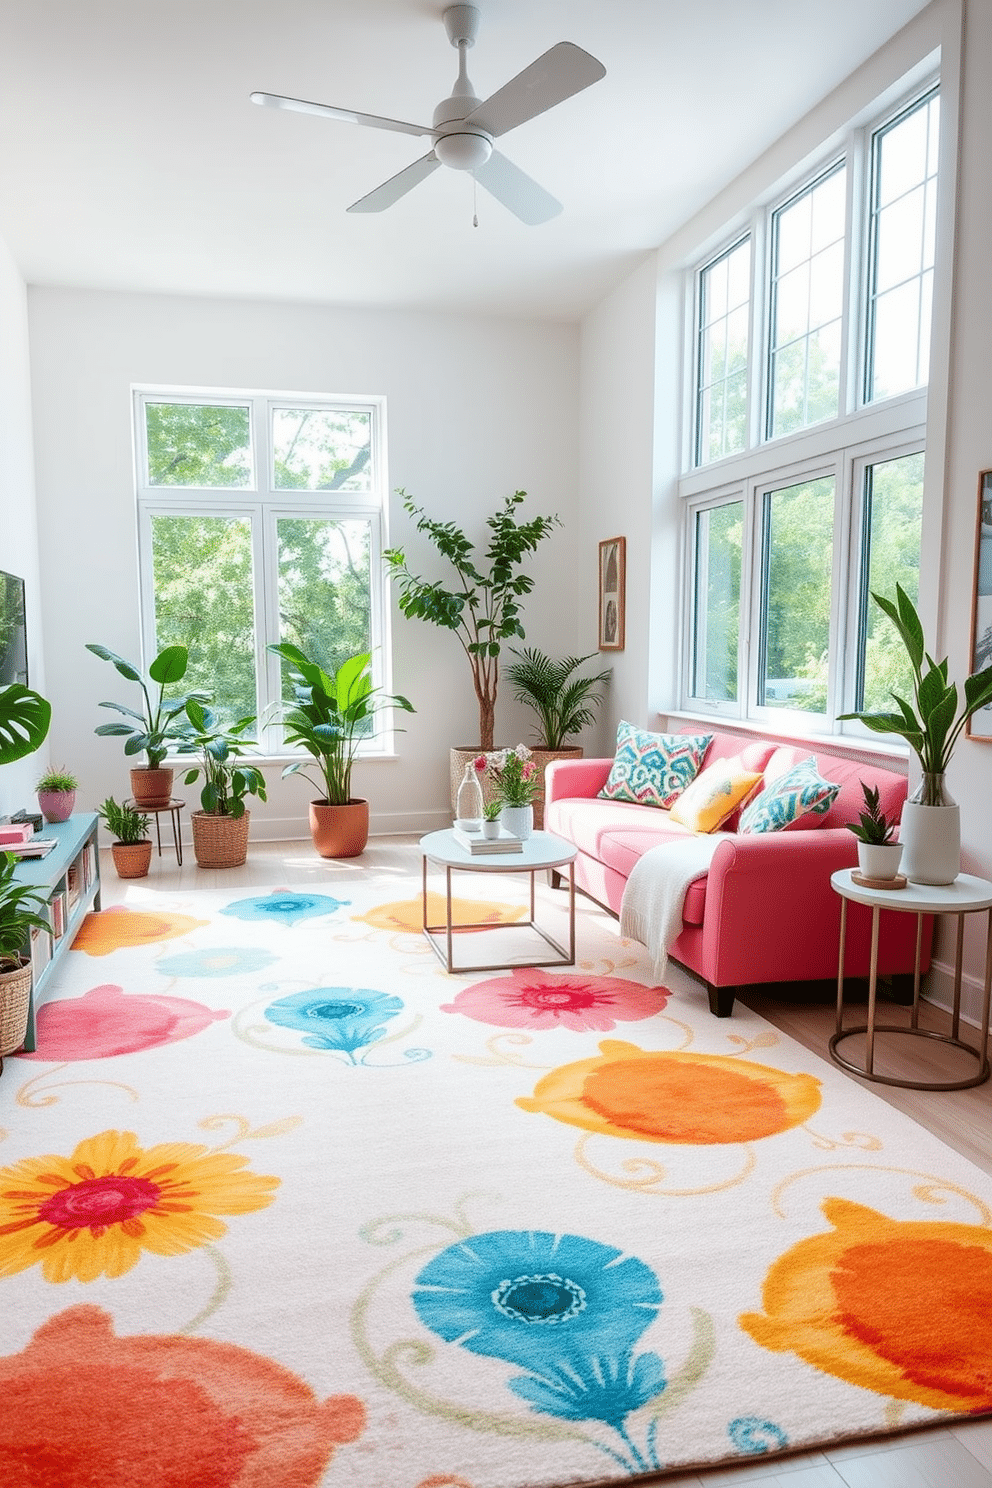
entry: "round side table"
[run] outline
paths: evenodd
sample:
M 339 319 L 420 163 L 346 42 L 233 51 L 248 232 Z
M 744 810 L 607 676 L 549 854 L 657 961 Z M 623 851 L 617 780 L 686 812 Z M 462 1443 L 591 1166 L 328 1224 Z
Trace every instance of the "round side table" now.
M 183 861 L 181 837 L 180 814 L 185 804 L 184 800 L 172 799 L 160 806 L 139 805 L 131 798 L 123 803 L 145 815 L 154 815 L 157 839 L 158 855 L 162 855 L 162 845 L 160 823 L 160 814 L 167 812 L 171 815 L 174 843 L 178 865 L 182 866 Z
M 829 1044 L 831 1056 L 840 1067 L 875 1082 L 921 1090 L 953 1090 L 971 1087 L 987 1081 L 992 1073 L 988 1053 L 992 975 L 992 882 L 962 872 L 951 884 L 939 886 L 909 882 L 904 889 L 872 889 L 857 883 L 850 868 L 833 872 L 830 886 L 841 896 L 841 909 L 836 1031 Z M 917 914 L 916 957 L 914 975 L 914 995 L 909 1025 L 876 1024 L 877 965 L 880 910 L 884 910 Z M 923 916 L 948 913 L 958 916 L 951 1034 L 943 1034 L 919 1028 L 920 974 Z M 969 1078 L 951 1081 L 916 1081 L 878 1074 L 874 1068 L 875 1034 L 892 1034 L 947 1044 L 965 1052 L 977 1061 L 977 1072 Z M 866 1024 L 843 1028 L 844 963 L 847 908 L 849 900 L 872 908 L 869 990 Z M 982 1019 L 977 1047 L 960 1038 L 960 1012 L 964 915 L 987 910 L 988 916 Z M 846 1037 L 866 1033 L 865 1058 L 863 1066 L 845 1058 L 837 1048 Z

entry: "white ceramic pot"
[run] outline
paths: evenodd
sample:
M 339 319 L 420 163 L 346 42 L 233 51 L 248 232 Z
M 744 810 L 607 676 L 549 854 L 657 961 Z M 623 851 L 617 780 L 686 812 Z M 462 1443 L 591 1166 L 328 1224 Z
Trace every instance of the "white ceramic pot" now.
M 499 818 L 495 820 L 483 820 L 482 825 L 482 837 L 488 839 L 494 839 L 500 836 L 502 828 L 502 824 Z
M 515 806 L 504 805 L 501 814 L 502 824 L 511 835 L 522 840 L 529 838 L 533 830 L 533 805 Z
M 907 800 L 903 807 L 900 833 L 903 850 L 902 870 L 911 882 L 933 885 L 951 884 L 959 874 L 961 865 L 960 840 L 960 808 L 956 805 L 929 806 Z
M 870 844 L 858 841 L 859 870 L 864 877 L 876 880 L 890 880 L 895 878 L 899 870 L 903 849 L 902 843 Z

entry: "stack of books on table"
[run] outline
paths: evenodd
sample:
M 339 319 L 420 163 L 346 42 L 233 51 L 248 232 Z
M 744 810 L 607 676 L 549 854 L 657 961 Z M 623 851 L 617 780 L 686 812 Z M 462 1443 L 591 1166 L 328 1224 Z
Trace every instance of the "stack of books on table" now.
M 470 832 L 455 824 L 453 831 L 454 838 L 472 855 L 500 854 L 522 852 L 524 842 L 502 828 L 498 837 L 484 837 L 481 832 Z

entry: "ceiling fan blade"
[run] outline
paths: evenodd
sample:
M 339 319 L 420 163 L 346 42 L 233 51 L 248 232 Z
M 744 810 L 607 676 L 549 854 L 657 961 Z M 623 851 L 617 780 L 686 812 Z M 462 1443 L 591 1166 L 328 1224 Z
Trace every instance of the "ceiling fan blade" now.
M 607 73 L 603 64 L 579 47 L 569 42 L 561 42 L 554 46 L 479 105 L 467 117 L 466 121 L 479 125 L 495 138 L 546 111 L 601 79 Z
M 320 116 L 351 123 L 419 136 L 433 136 L 434 130 L 428 126 L 420 126 L 380 116 L 368 114 L 324 104 L 256 91 L 249 95 L 251 101 L 261 106 L 282 109 Z
M 487 163 L 475 171 L 475 178 L 485 189 L 526 225 L 540 225 L 562 212 L 562 204 L 499 152 L 494 150 Z
M 348 212 L 379 212 L 391 206 L 437 169 L 441 163 L 432 151 L 392 177 L 347 208 Z

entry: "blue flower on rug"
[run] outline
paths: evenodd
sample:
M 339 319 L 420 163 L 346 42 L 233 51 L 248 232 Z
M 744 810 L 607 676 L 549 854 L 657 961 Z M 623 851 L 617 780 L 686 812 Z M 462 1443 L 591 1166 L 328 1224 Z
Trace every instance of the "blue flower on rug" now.
M 194 978 L 226 977 L 257 972 L 276 962 L 279 958 L 266 950 L 241 947 L 209 947 L 172 956 L 157 962 L 157 969 L 166 975 Z
M 385 1024 L 403 1010 L 404 1004 L 399 998 L 385 993 L 366 989 L 343 987 L 327 987 L 308 990 L 280 999 L 265 1008 L 265 1017 L 272 1024 L 304 1032 L 303 1043 L 309 1047 L 346 1053 L 354 1064 L 355 1051 L 373 1044 L 383 1036 Z
M 297 893 L 289 891 L 276 891 L 271 894 L 235 901 L 221 909 L 220 913 L 241 919 L 259 921 L 276 920 L 290 926 L 301 920 L 328 915 L 341 907 L 348 905 L 352 901 L 340 901 L 326 895 Z
M 639 1469 L 654 1465 L 638 1454 L 624 1432 L 625 1417 L 665 1391 L 666 1381 L 662 1361 L 652 1352 L 633 1358 L 633 1345 L 653 1320 L 663 1299 L 656 1275 L 645 1263 L 616 1249 L 579 1236 L 546 1232 L 498 1231 L 474 1236 L 439 1253 L 417 1276 L 411 1299 L 422 1322 L 441 1337 L 473 1352 L 524 1366 L 533 1373 L 508 1381 L 511 1390 L 538 1412 L 573 1421 L 597 1419 L 621 1431 Z
M 730 1422 L 727 1429 L 730 1437 L 736 1447 L 743 1453 L 751 1455 L 759 1455 L 774 1451 L 783 1450 L 788 1444 L 788 1438 L 779 1426 L 760 1417 L 743 1417 Z

